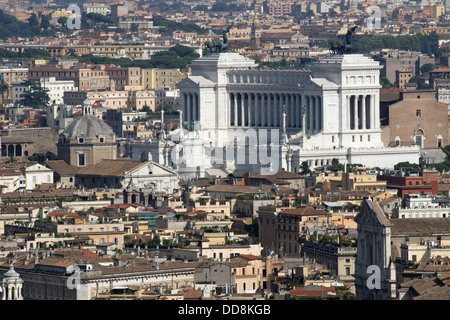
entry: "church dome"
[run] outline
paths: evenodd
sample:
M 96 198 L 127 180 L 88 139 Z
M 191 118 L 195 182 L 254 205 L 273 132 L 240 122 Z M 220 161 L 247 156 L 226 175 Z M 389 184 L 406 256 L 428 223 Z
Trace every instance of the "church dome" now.
M 89 114 L 85 114 L 71 122 L 66 128 L 62 134 L 66 140 L 70 140 L 82 138 L 87 141 L 99 141 L 100 137 L 104 139 L 104 142 L 111 141 L 115 141 L 115 135 L 111 127 L 102 120 L 97 117 Z

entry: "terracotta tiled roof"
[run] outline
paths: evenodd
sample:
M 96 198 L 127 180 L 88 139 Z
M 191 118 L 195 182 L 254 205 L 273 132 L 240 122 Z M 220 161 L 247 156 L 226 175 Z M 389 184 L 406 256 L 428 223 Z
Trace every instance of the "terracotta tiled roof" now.
M 409 218 L 407 219 L 391 219 L 389 220 L 392 225 L 391 230 L 391 235 L 402 235 L 406 234 L 410 235 L 433 234 L 450 234 L 450 218 Z
M 91 166 L 84 167 L 79 169 L 78 174 L 80 175 L 103 176 L 109 176 L 122 177 L 127 172 L 131 171 L 136 168 L 143 165 L 144 162 L 127 159 L 112 160 L 108 160 L 104 159 L 95 164 Z
M 52 160 L 46 162 L 46 165 L 53 170 L 58 174 L 61 176 L 68 175 L 74 175 L 78 172 L 79 168 L 68 164 L 63 160 Z
M 292 209 L 287 209 L 280 212 L 279 214 L 296 215 L 302 216 L 319 215 L 328 215 L 327 211 L 323 209 L 319 209 L 312 206 L 306 206 L 304 207 L 300 207 Z
M 298 288 L 290 291 L 291 296 L 324 296 L 328 295 L 333 294 L 336 292 L 334 287 L 326 287 L 314 285 L 309 285 L 302 288 Z

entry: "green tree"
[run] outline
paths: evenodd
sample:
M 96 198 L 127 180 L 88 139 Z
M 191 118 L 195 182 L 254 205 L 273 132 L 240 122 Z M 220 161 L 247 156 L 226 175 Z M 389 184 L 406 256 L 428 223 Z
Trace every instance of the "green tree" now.
M 24 93 L 21 97 L 20 103 L 24 105 L 29 107 L 36 108 L 47 106 L 50 104 L 50 98 L 48 94 L 49 90 L 41 86 L 40 82 L 26 81 L 25 84 L 29 86 L 30 90 Z
M 422 74 L 424 74 L 436 68 L 436 66 L 435 65 L 431 63 L 427 63 L 427 64 L 422 65 L 420 68 Z
M 5 80 L 1 80 L 0 85 L 0 89 L 2 100 L 2 102 L 5 98 L 5 92 L 8 92 L 9 86 L 8 84 L 3 81 Z
M 30 17 L 27 19 L 28 25 L 32 27 L 39 26 L 39 21 L 35 13 L 32 13 Z
M 397 170 L 401 168 L 418 168 L 419 165 L 414 163 L 410 163 L 407 161 L 405 162 L 400 162 L 395 165 L 394 164 L 394 169 Z
M 384 77 L 380 77 L 380 84 L 382 87 L 383 88 L 393 88 L 394 86 L 389 80 L 388 78 Z
M 57 23 L 64 27 L 68 24 L 67 23 L 68 18 L 66 17 L 59 17 L 57 21 Z
M 50 26 L 50 21 L 48 17 L 48 16 L 45 15 L 41 17 L 40 27 L 45 30 L 47 30 Z
M 300 173 L 303 174 L 309 174 L 311 171 L 307 161 L 303 161 L 301 164 L 300 169 Z

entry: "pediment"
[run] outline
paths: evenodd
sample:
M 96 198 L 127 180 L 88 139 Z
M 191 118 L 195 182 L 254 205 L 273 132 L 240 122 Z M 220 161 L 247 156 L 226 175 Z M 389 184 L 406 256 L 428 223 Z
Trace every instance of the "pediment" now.
M 368 199 L 367 199 L 362 202 L 362 205 L 360 211 L 356 216 L 354 220 L 358 223 L 366 224 L 379 225 L 383 225 L 387 226 L 391 224 L 388 219 L 385 215 L 378 203 Z
M 199 84 L 188 77 L 178 83 L 177 86 L 179 88 L 199 88 Z

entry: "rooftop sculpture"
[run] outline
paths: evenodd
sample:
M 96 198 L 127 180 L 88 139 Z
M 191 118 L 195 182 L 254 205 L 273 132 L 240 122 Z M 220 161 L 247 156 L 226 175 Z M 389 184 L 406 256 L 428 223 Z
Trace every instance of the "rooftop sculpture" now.
M 209 49 L 211 53 L 216 52 L 214 53 L 226 52 L 229 48 L 228 36 L 226 35 L 228 34 L 230 29 L 231 29 L 231 26 L 227 26 L 229 27 L 224 27 L 222 31 L 222 40 L 218 42 L 217 43 L 214 39 L 211 41 L 206 41 L 204 42 L 206 49 L 206 53 L 207 53 Z
M 341 54 L 339 55 L 351 53 L 352 49 L 351 40 L 351 38 L 357 28 L 357 25 L 353 27 L 348 29 L 348 30 L 345 36 L 345 41 L 343 44 L 334 42 L 333 41 L 330 45 L 330 50 L 335 54 Z

